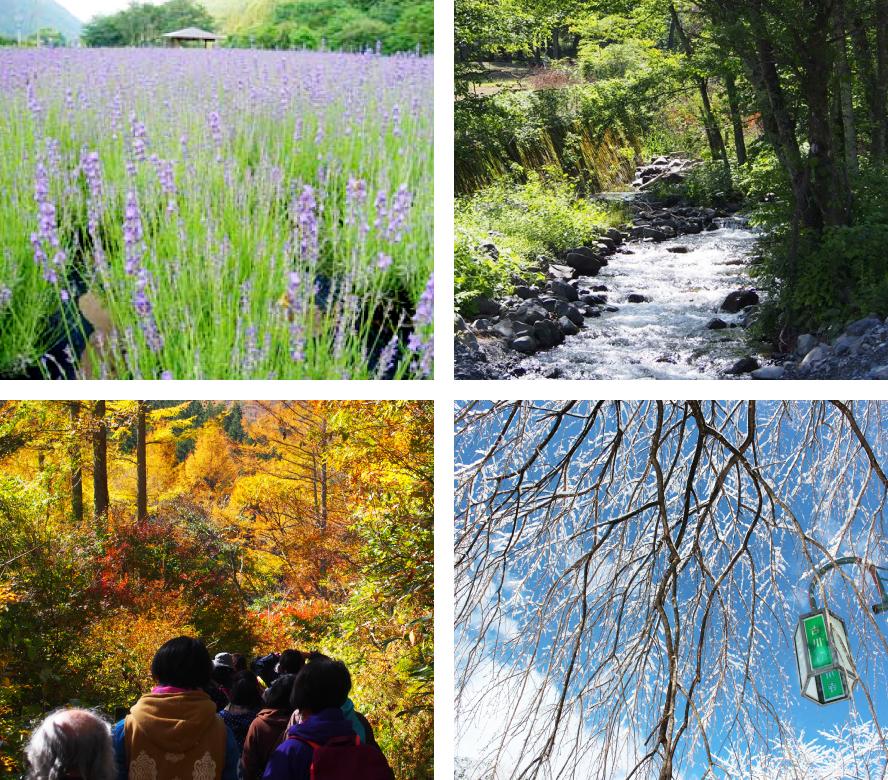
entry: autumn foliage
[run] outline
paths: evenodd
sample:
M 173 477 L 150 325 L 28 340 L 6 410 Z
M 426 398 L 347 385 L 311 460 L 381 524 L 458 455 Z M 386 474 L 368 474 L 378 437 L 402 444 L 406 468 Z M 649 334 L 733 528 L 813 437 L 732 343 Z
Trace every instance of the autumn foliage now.
M 0 402 L 0 758 L 8 769 L 20 773 L 20 745 L 34 720 L 46 710 L 73 700 L 106 710 L 129 706 L 150 684 L 149 664 L 154 651 L 168 638 L 185 632 L 201 636 L 214 653 L 223 650 L 253 656 L 288 647 L 320 650 L 343 659 L 353 673 L 355 705 L 368 716 L 398 778 L 432 778 L 433 580 L 432 404 L 427 402 L 107 402 L 102 410 L 93 402 L 21 402 Z M 104 508 L 101 485 L 107 479 L 109 504 Z M 145 440 L 140 448 L 139 419 L 144 419 Z M 146 510 L 140 517 L 140 491 Z

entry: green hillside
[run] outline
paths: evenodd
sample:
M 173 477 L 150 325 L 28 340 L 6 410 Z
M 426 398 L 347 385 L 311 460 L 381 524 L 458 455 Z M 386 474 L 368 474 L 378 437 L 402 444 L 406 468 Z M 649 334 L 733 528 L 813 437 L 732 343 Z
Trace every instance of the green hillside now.
M 229 35 L 231 45 L 252 45 L 279 49 L 302 48 L 317 49 L 323 44 L 329 48 L 356 51 L 379 44 L 385 53 L 414 50 L 418 47 L 427 54 L 433 50 L 433 0 L 243 0 L 237 4 L 231 0 L 209 0 L 208 10 L 239 5 L 226 16 L 219 16 L 221 30 Z
M 54 0 L 0 0 L 0 36 L 16 38 L 20 26 L 22 35 L 26 37 L 43 28 L 51 28 L 61 33 L 70 41 L 79 37 L 82 25 L 80 21 Z
M 219 28 L 223 29 L 227 27 L 227 20 L 233 17 L 237 17 L 249 3 L 249 0 L 205 0 L 201 3 L 211 15 L 216 19 L 219 24 Z

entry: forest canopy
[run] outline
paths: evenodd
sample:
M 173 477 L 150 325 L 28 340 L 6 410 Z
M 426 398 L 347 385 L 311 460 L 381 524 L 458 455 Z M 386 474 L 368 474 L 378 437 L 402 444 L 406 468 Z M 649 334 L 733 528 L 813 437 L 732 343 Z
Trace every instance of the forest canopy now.
M 637 163 L 668 154 L 691 155 L 706 162 L 684 188 L 670 193 L 698 206 L 743 201 L 754 223 L 766 230 L 757 282 L 770 293 L 758 329 L 784 350 L 800 332 L 847 322 L 870 313 L 888 314 L 888 261 L 882 248 L 886 234 L 885 204 L 888 194 L 888 3 L 883 0 L 793 0 L 777 3 L 724 0 L 603 0 L 536 3 L 532 0 L 457 0 L 455 23 L 456 99 L 455 112 L 457 192 L 508 208 L 489 188 L 506 179 L 519 194 L 530 173 L 569 178 L 579 196 L 629 184 Z M 484 265 L 477 238 L 492 228 L 484 221 L 457 218 L 457 292 L 488 294 L 508 288 L 511 269 L 479 279 L 470 267 Z M 514 263 L 532 265 L 533 253 L 522 254 L 520 247 L 511 254 Z
M 346 661 L 354 680 L 353 699 L 372 724 L 398 778 L 432 778 L 433 582 L 432 404 L 425 402 L 276 402 L 8 401 L 0 403 L 0 702 L 0 760 L 9 771 L 20 770 L 21 743 L 40 714 L 72 700 L 107 711 L 128 706 L 149 687 L 151 656 L 164 641 L 185 632 L 201 637 L 212 651 L 236 651 L 250 657 L 289 647 L 321 651 Z

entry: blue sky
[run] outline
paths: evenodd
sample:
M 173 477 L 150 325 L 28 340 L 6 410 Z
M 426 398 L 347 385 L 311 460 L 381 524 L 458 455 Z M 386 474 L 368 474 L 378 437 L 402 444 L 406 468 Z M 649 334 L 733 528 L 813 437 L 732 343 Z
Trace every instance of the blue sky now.
M 791 640 L 798 615 L 810 611 L 807 602 L 808 567 L 794 531 L 780 529 L 792 515 L 835 555 L 861 552 L 866 539 L 867 554 L 885 557 L 884 539 L 872 533 L 873 517 L 884 497 L 880 487 L 870 480 L 862 491 L 868 472 L 866 460 L 855 456 L 856 445 L 850 437 L 835 437 L 837 416 L 815 421 L 805 415 L 810 406 L 802 404 L 779 421 L 773 417 L 779 406 L 760 403 L 757 418 L 761 427 L 768 419 L 780 433 L 775 442 L 763 442 L 757 453 L 759 467 L 778 488 L 786 507 L 778 510 L 772 546 L 759 545 L 755 535 L 750 547 L 759 567 L 764 566 L 763 554 L 775 552 L 784 559 L 760 609 L 759 629 L 771 663 L 752 672 L 773 699 L 782 719 L 809 737 L 849 722 L 849 704 L 843 702 L 821 707 L 800 697 Z M 511 633 L 526 634 L 531 608 L 553 585 L 566 562 L 583 552 L 583 536 L 578 544 L 575 537 L 590 525 L 591 503 L 575 502 L 553 523 L 532 512 L 524 518 L 528 526 L 538 523 L 537 549 L 515 547 L 515 564 L 507 572 L 507 620 L 498 625 L 501 638 Z M 880 721 L 888 720 L 888 697 L 885 692 L 883 644 L 888 617 L 877 618 L 875 626 L 855 602 L 855 591 L 835 572 L 825 579 L 832 609 L 847 620 L 854 657 L 873 694 L 873 703 Z M 512 468 L 522 454 L 532 452 L 548 430 L 550 422 L 537 416 L 525 446 L 507 440 L 502 453 L 488 462 L 484 484 L 492 484 L 491 477 Z M 564 423 L 527 475 L 526 483 L 546 473 L 576 438 L 585 421 L 584 414 Z M 646 464 L 646 451 L 642 447 L 625 459 L 613 500 L 602 510 L 601 501 L 594 522 L 605 525 L 629 499 L 619 493 Z M 487 653 L 482 673 L 526 665 L 531 643 L 522 638 Z M 456 469 L 473 462 L 491 446 L 492 431 L 477 428 L 456 439 Z M 551 479 L 545 488 L 565 494 L 556 504 L 569 505 L 568 494 L 588 485 L 600 472 L 591 469 L 584 473 L 582 463 L 575 471 Z M 888 462 L 879 409 L 872 408 L 864 421 L 880 462 Z M 593 451 L 615 431 L 614 415 L 591 430 L 578 455 Z M 721 712 L 714 728 L 713 752 L 718 754 L 724 746 L 738 743 L 738 736 Z M 594 666 L 596 646 L 607 645 L 607 629 L 595 624 L 588 633 L 588 649 L 581 661 Z M 457 649 L 477 637 L 478 626 L 469 622 L 457 628 Z M 541 658 L 553 654 L 552 641 L 558 631 L 554 623 L 543 632 Z M 497 734 L 496 716 L 488 712 L 482 725 L 487 742 Z M 554 612 L 553 618 L 566 616 L 562 636 L 576 624 L 577 612 Z M 537 663 L 533 670 L 541 690 L 546 690 L 546 663 Z M 628 530 L 638 540 L 652 521 L 649 516 Z M 457 754 L 470 754 L 478 730 L 459 746 Z M 679 596 L 688 596 L 696 586 L 693 576 L 683 581 Z M 745 424 L 740 418 L 730 439 L 737 442 L 745 436 Z M 701 755 L 699 751 L 684 765 L 691 778 Z M 691 453 L 697 441 L 692 436 L 680 445 L 683 453 Z M 748 632 L 741 613 L 735 632 L 740 636 Z M 855 703 L 862 713 L 867 711 L 864 697 L 858 693 Z M 809 447 L 800 446 L 810 426 L 814 428 Z M 724 501 L 713 512 L 731 512 L 731 501 Z M 457 533 L 464 519 L 458 493 Z M 624 407 L 623 425 L 632 424 L 630 407 Z M 857 570 L 845 569 L 852 580 L 859 581 Z M 867 584 L 866 597 L 875 600 L 875 590 Z M 469 521 L 478 523 L 484 519 L 477 513 Z M 457 657 L 457 674 L 465 660 Z M 498 631 L 491 627 L 488 639 Z M 484 694 L 492 701 L 495 693 Z

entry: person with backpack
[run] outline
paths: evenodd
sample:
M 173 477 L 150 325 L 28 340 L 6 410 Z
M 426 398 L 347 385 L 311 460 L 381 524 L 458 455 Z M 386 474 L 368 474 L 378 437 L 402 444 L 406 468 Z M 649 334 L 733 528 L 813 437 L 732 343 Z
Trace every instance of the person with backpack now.
M 192 780 L 236 780 L 239 752 L 234 736 L 217 713 L 215 704 L 202 688 L 209 684 L 212 665 L 206 647 L 200 640 L 181 635 L 163 644 L 152 659 L 151 673 L 157 683 L 150 693 L 142 695 L 126 717 L 115 724 L 112 734 L 118 780 L 149 778 L 153 780 L 171 780 L 176 777 Z
M 381 751 L 376 747 L 362 743 L 341 709 L 351 688 L 351 678 L 345 665 L 340 661 L 323 658 L 309 662 L 295 678 L 291 695 L 291 706 L 301 712 L 302 722 L 290 727 L 284 740 L 271 756 L 263 776 L 265 780 L 394 780 L 394 775 Z
M 292 706 L 290 702 L 292 687 L 296 675 L 282 675 L 275 680 L 263 694 L 263 707 L 249 727 L 244 744 L 241 760 L 241 777 L 245 780 L 259 780 L 262 776 L 271 755 L 281 742 L 287 731 L 289 718 L 292 712 Z
M 353 702 L 348 696 L 350 688 L 350 679 L 349 682 L 349 689 L 345 691 L 345 701 L 341 708 L 343 713 L 362 743 L 378 747 L 371 725 L 364 715 L 355 710 Z M 322 660 L 331 660 L 327 655 L 317 651 L 311 651 L 306 657 L 305 662 L 310 663 Z M 287 728 L 302 722 L 303 718 L 301 712 L 297 709 L 292 714 Z

